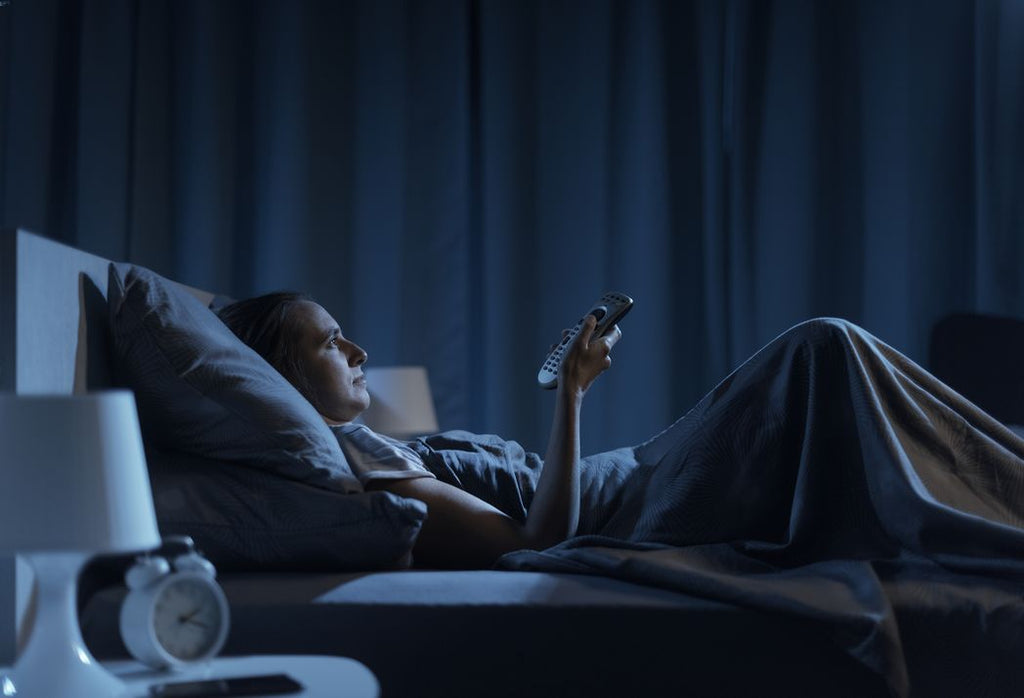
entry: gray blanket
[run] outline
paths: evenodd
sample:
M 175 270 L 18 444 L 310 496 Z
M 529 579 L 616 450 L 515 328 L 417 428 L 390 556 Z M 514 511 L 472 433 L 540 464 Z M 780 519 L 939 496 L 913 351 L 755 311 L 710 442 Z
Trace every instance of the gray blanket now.
M 976 656 L 951 658 L 975 663 L 1024 653 L 1024 603 L 1024 441 L 895 350 L 859 328 L 841 320 L 817 319 L 793 327 L 744 363 L 675 424 L 643 444 L 587 457 L 582 466 L 583 510 L 579 536 L 546 551 L 519 551 L 501 558 L 497 567 L 606 575 L 808 619 L 882 680 L 890 694 L 901 696 L 941 690 L 943 669 L 909 661 L 937 630 L 979 638 Z M 416 446 L 436 475 L 479 495 L 518 519 L 524 518 L 541 464 L 539 457 L 497 437 L 448 432 L 419 441 Z M 1008 680 L 1024 680 L 1016 670 L 998 672 L 981 691 L 1006 695 Z

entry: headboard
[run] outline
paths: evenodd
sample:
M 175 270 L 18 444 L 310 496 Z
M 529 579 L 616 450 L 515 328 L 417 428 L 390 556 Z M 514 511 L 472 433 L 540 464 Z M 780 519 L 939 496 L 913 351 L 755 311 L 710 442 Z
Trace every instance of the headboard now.
M 73 393 L 110 386 L 103 347 L 97 345 L 92 364 L 89 359 L 89 345 L 107 341 L 104 333 L 88 329 L 104 327 L 108 260 L 75 249 L 22 230 L 4 230 L 0 262 L 3 287 L 0 314 L 3 330 L 3 346 L 0 350 L 0 389 L 21 393 Z
M 106 297 L 109 260 L 23 230 L 4 229 L 0 243 L 0 370 L 0 390 L 22 393 L 77 393 L 110 387 L 107 345 L 107 318 Z M 184 286 L 206 304 L 213 298 L 213 294 Z
M 0 228 L 0 390 L 22 394 L 71 394 L 110 387 L 106 298 L 109 260 L 20 229 Z M 19 640 L 24 640 L 32 615 L 32 582 L 29 567 L 13 558 L 0 556 L 0 666 L 14 664 Z M 213 294 L 185 287 L 205 303 L 209 303 Z

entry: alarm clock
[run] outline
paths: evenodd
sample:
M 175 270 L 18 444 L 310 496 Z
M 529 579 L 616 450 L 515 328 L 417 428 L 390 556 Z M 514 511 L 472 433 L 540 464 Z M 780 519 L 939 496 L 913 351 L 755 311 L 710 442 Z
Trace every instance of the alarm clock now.
M 170 559 L 157 555 L 140 556 L 126 573 L 125 580 L 128 590 L 120 611 L 120 630 L 122 639 L 129 653 L 140 662 L 155 669 L 178 668 L 210 660 L 220 652 L 227 637 L 229 626 L 229 607 L 224 593 L 217 581 L 215 567 L 195 549 L 191 538 L 183 536 L 165 539 L 165 548 L 174 543 L 184 545 L 186 551 Z

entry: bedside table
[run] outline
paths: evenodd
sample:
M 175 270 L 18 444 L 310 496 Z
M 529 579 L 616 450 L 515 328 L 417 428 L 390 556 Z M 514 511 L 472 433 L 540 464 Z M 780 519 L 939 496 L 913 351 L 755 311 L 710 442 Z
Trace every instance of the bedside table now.
M 332 656 L 297 655 L 257 655 L 244 657 L 221 657 L 200 665 L 179 670 L 160 671 L 151 669 L 137 662 L 126 660 L 105 662 L 101 663 L 125 683 L 126 689 L 120 698 L 151 698 L 150 686 L 169 682 L 194 681 L 279 673 L 287 674 L 303 686 L 302 692 L 283 695 L 307 698 L 377 698 L 379 694 L 379 682 L 366 666 L 352 659 Z

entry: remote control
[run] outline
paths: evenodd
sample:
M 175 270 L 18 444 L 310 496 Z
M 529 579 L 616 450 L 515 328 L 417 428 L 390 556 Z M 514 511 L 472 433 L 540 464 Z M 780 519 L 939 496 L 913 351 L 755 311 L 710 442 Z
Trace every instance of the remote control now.
M 614 292 L 608 292 L 603 295 L 584 315 L 554 349 L 547 356 L 537 376 L 538 385 L 546 389 L 554 389 L 557 385 L 557 376 L 566 351 L 582 328 L 587 315 L 594 315 L 597 321 L 592 338 L 599 338 L 608 332 L 623 317 L 629 312 L 633 304 L 633 300 L 625 294 Z

